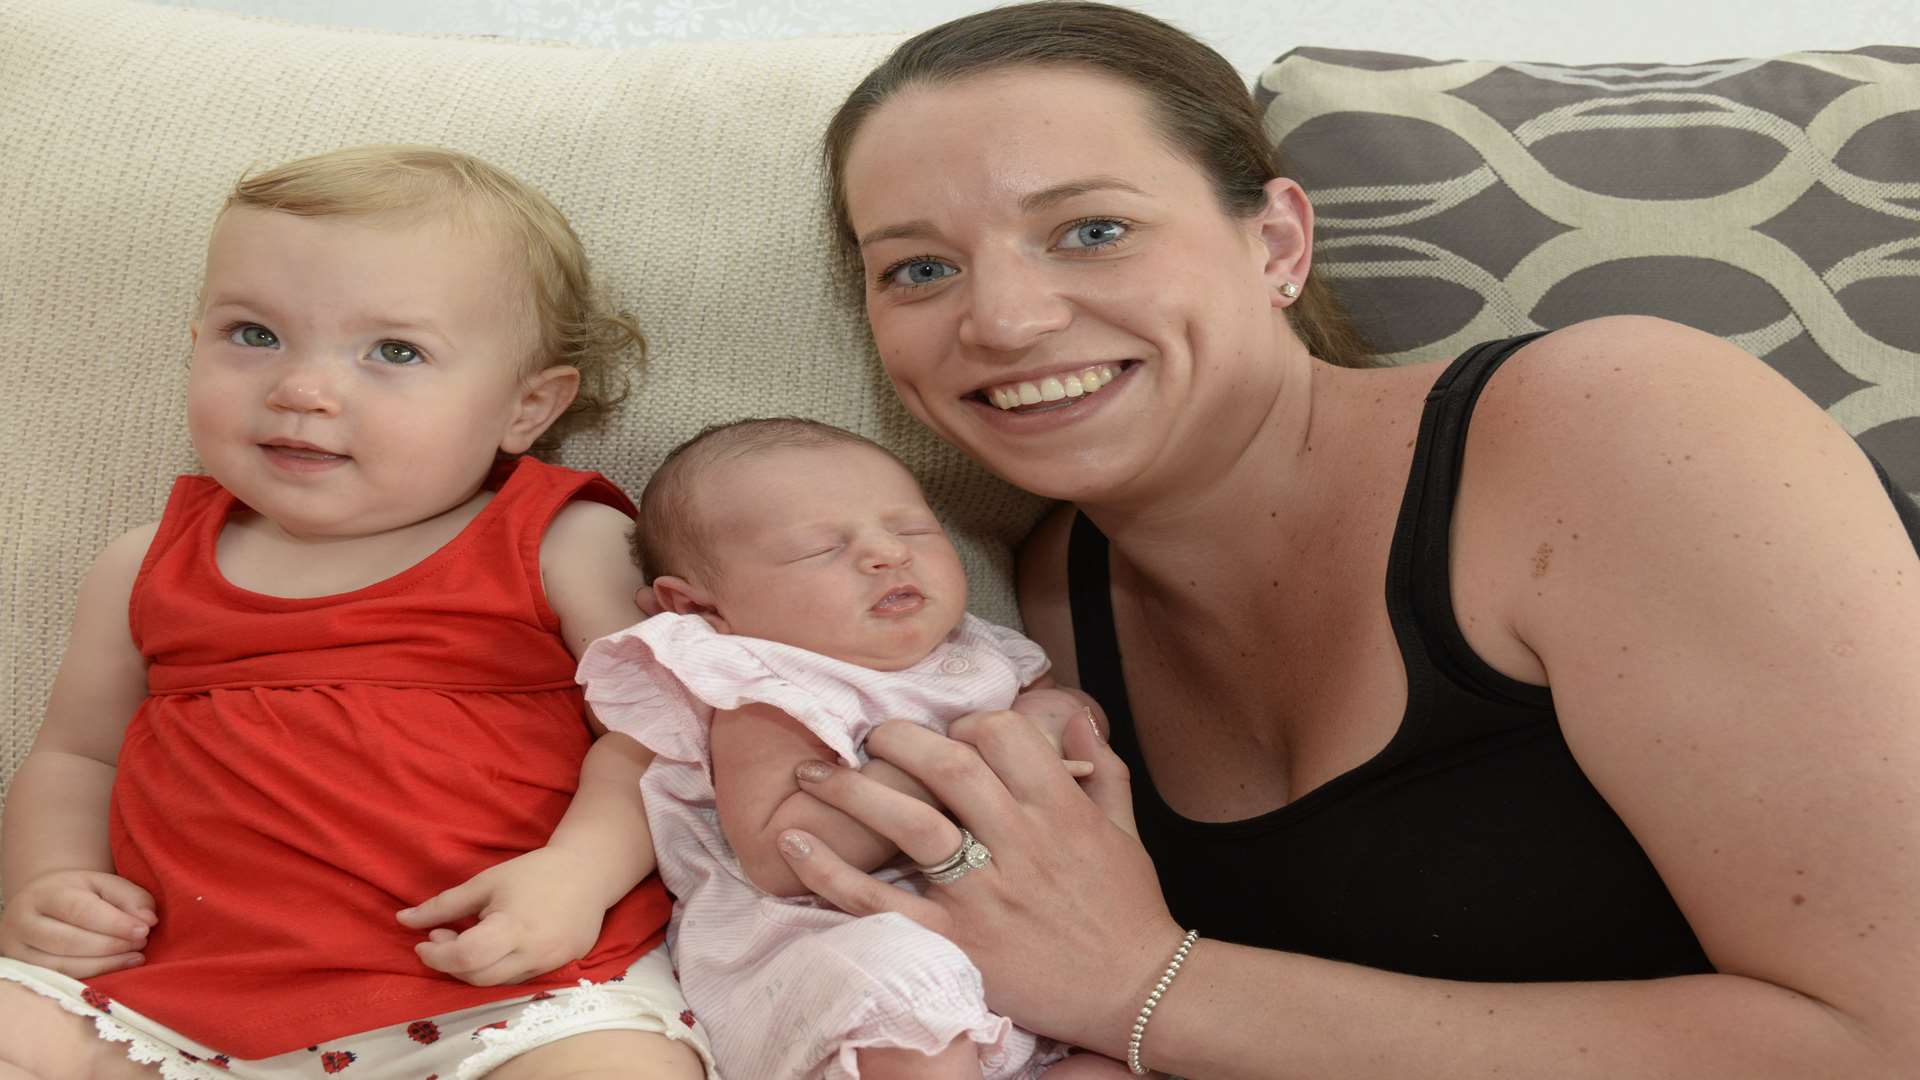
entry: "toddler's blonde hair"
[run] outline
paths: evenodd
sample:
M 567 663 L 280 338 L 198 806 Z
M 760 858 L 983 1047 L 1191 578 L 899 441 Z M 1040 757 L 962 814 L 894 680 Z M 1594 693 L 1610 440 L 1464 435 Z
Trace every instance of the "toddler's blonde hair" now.
M 549 458 L 572 432 L 599 426 L 628 392 L 628 373 L 645 362 L 645 340 L 633 318 L 614 307 L 592 278 L 583 245 L 563 215 L 543 195 L 505 171 L 465 153 L 426 145 L 363 145 L 305 157 L 241 178 L 220 211 L 242 206 L 311 217 L 406 213 L 463 215 L 470 222 L 502 228 L 524 264 L 532 284 L 537 342 L 526 362 L 526 375 L 557 365 L 574 366 L 580 373 L 580 389 L 571 405 L 528 450 L 534 457 Z

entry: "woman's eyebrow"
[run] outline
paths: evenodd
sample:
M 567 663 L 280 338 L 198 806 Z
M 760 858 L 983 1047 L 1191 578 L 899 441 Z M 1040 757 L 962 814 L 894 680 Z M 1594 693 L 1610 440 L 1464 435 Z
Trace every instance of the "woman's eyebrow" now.
M 863 248 L 883 241 L 897 239 L 909 239 L 932 234 L 935 230 L 933 224 L 925 219 L 916 219 L 911 221 L 874 230 L 859 239 L 859 246 Z
M 1094 176 L 1058 184 L 1023 195 L 1019 201 L 1020 210 L 1025 213 L 1041 211 L 1078 196 L 1099 191 L 1122 191 L 1140 195 L 1148 194 L 1143 189 L 1115 176 Z M 862 248 L 887 240 L 911 239 L 934 234 L 937 230 L 927 218 L 915 220 L 876 229 L 859 238 L 858 245 Z
M 1120 178 L 1111 176 L 1094 176 L 1059 184 L 1024 195 L 1020 200 L 1020 207 L 1025 212 L 1032 212 L 1046 209 L 1078 196 L 1098 191 L 1117 190 L 1140 195 L 1147 194 L 1142 189 Z

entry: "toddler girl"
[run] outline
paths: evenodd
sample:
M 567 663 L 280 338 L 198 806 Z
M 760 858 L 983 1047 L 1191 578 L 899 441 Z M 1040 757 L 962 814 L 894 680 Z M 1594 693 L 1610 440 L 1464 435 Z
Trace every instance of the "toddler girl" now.
M 648 1077 L 700 1077 L 705 1051 L 659 944 L 669 904 L 652 871 L 635 782 L 648 757 L 627 739 L 596 739 L 572 676 L 579 647 L 635 618 L 626 548 L 631 505 L 606 479 L 537 460 L 618 397 L 620 356 L 640 341 L 591 286 L 579 241 L 547 200 L 499 170 L 461 154 L 420 147 L 370 147 L 305 158 L 241 181 L 213 228 L 196 320 L 186 409 L 193 446 L 208 475 L 178 479 L 161 520 L 113 541 L 87 575 L 45 724 L 7 800 L 0 965 L 0 1060 L 34 1076 L 141 1075 L 270 1077 L 345 1072 L 370 1077 L 553 1075 L 598 1067 Z
M 862 741 L 882 721 L 907 720 L 944 732 L 949 721 L 978 710 L 1018 708 L 1058 742 L 1065 725 L 1093 723 L 1090 698 L 1046 684 L 1047 659 L 1032 641 L 967 614 L 965 578 L 956 553 L 905 465 L 869 440 L 825 425 L 789 419 L 748 421 L 711 429 L 675 450 L 646 488 L 634 549 L 663 613 L 589 646 L 579 669 L 590 704 L 611 730 L 631 735 L 657 755 L 641 781 L 664 880 L 678 899 L 671 940 L 687 997 L 708 1028 L 723 1073 L 762 1080 L 814 1077 L 1019 1077 L 1035 1075 L 1065 1053 L 986 1009 L 978 971 L 951 942 L 899 916 L 855 918 L 806 895 L 774 846 L 781 831 L 796 827 L 820 837 L 850 861 L 904 888 L 924 889 L 928 878 L 898 861 L 892 845 L 798 788 L 793 770 L 807 760 L 840 761 L 930 800 L 907 776 L 865 756 Z M 953 859 L 927 876 L 943 884 L 980 867 L 986 849 L 964 838 Z M 1052 1068 L 1053 1075 L 1126 1076 L 1124 1065 L 1079 1054 Z

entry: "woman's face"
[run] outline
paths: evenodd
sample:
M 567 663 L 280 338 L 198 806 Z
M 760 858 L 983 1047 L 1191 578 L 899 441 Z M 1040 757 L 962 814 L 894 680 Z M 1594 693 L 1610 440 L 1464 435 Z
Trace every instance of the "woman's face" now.
M 1281 311 L 1280 282 L 1304 279 L 1309 212 L 1289 181 L 1275 181 L 1269 210 L 1246 219 L 1223 212 L 1206 175 L 1154 130 L 1139 92 L 1111 78 L 1076 69 L 1020 68 L 900 92 L 869 116 L 849 148 L 844 179 L 850 219 L 862 249 L 869 319 L 886 370 L 908 409 L 937 432 L 1010 481 L 1037 493 L 1062 498 L 1152 499 L 1230 464 L 1265 419 L 1278 391 L 1281 349 L 1293 339 Z

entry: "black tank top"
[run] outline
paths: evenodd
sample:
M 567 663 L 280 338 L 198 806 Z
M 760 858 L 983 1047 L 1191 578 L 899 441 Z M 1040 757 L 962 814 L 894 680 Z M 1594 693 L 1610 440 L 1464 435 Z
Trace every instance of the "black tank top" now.
M 1272 812 L 1225 824 L 1194 821 L 1178 814 L 1159 798 L 1135 738 L 1112 611 L 1107 540 L 1083 514 L 1075 518 L 1069 543 L 1069 593 L 1081 683 L 1110 713 L 1113 747 L 1130 768 L 1138 827 L 1176 919 L 1208 937 L 1430 977 L 1491 981 L 1596 980 L 1711 972 L 1712 968 L 1693 932 L 1639 844 L 1577 766 L 1558 725 L 1548 688 L 1510 679 L 1491 668 L 1467 645 L 1452 610 L 1448 560 L 1449 526 L 1472 407 L 1494 369 L 1535 334 L 1477 346 L 1451 364 L 1428 393 L 1408 483 L 1389 554 L 1385 601 L 1407 673 L 1408 701 L 1400 728 L 1377 756 Z M 1896 493 L 1906 529 L 1920 547 L 1920 512 Z

